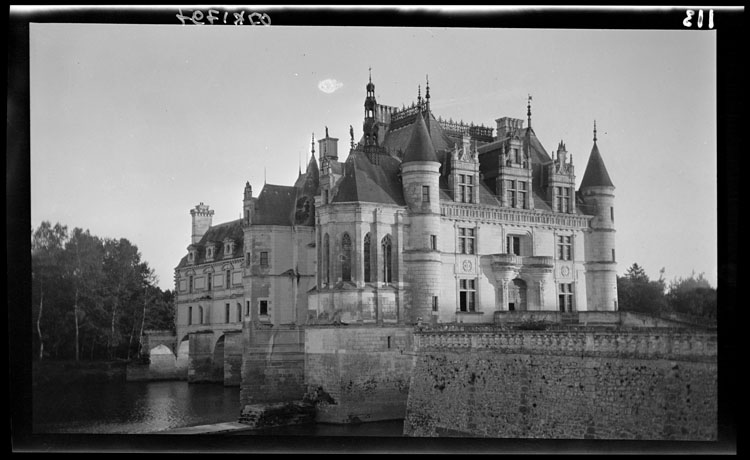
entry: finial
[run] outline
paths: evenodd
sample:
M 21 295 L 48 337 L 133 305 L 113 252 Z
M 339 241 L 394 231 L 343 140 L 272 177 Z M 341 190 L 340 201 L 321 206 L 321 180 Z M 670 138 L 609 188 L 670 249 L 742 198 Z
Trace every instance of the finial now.
M 369 82 L 372 83 L 371 72 L 372 68 L 371 70 L 371 67 L 368 68 L 369 74 Z
M 430 76 L 426 75 L 426 93 L 425 97 L 428 101 L 429 102 L 430 95 L 429 92 L 429 77 Z
M 421 108 L 422 103 L 421 92 L 421 85 L 418 85 L 418 101 L 417 106 Z
M 350 125 L 350 144 L 353 149 L 354 146 L 354 133 L 352 125 Z
M 528 127 L 531 128 L 531 105 L 530 105 L 532 98 L 532 97 L 529 93 L 528 97 L 527 110 L 528 123 Z
M 315 150 L 314 144 L 315 146 L 314 131 L 312 134 L 312 139 L 311 144 L 312 148 L 311 151 L 314 156 Z
M 264 164 L 264 185 L 267 184 L 267 176 L 266 167 Z
M 325 128 L 326 138 L 329 138 L 328 128 L 326 125 Z
M 597 141 L 597 133 L 596 124 L 596 120 L 594 120 L 594 132 L 593 130 L 594 135 L 593 140 L 595 144 Z

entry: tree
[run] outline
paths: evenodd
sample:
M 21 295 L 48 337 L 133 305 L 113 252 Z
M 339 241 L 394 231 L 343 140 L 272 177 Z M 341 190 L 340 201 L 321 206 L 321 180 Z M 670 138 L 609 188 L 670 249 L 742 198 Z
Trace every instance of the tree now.
M 716 319 L 717 299 L 717 292 L 704 277 L 703 272 L 696 277 L 694 271 L 689 278 L 676 278 L 670 284 L 667 299 L 671 309 L 676 312 L 679 313 L 712 319 Z
M 98 237 L 92 236 L 88 230 L 84 231 L 79 228 L 75 228 L 66 246 L 67 274 L 72 278 L 74 291 L 73 312 L 73 317 L 75 329 L 75 360 L 80 361 L 80 323 L 87 317 L 87 312 L 95 308 L 97 304 L 101 303 L 101 296 L 100 291 L 103 279 L 103 257 L 104 253 L 102 241 Z
M 665 283 L 662 276 L 658 281 L 651 281 L 643 268 L 635 262 L 626 272 L 624 277 L 617 277 L 618 300 L 619 310 L 655 314 L 657 315 L 668 310 L 665 295 Z M 663 275 L 663 270 L 659 272 Z
M 45 297 L 47 297 L 48 305 L 53 305 L 56 300 L 56 295 L 50 295 L 63 280 L 63 271 L 61 265 L 64 245 L 68 237 L 67 232 L 67 227 L 58 223 L 53 227 L 50 222 L 44 221 L 32 235 L 32 297 L 36 297 L 36 301 L 32 301 L 32 305 L 38 305 L 35 324 L 39 349 L 38 357 L 41 361 L 44 356 L 44 337 L 42 325 L 44 316 Z

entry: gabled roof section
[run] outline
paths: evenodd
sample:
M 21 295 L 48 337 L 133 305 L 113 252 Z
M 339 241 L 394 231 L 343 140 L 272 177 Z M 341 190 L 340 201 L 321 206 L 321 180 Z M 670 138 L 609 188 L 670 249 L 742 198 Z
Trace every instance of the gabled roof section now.
M 256 206 L 256 211 L 253 220 L 253 225 L 274 225 L 291 226 L 295 205 L 296 188 L 292 186 L 285 186 L 265 184 L 258 198 Z
M 438 162 L 438 158 L 430 134 L 427 129 L 423 116 L 417 116 L 412 134 L 404 152 L 403 163 L 422 161 L 429 161 Z
M 603 161 L 596 142 L 594 143 L 580 187 L 581 188 L 595 186 L 603 186 L 614 187 Z
M 339 185 L 337 194 L 331 202 L 370 202 L 404 206 L 405 202 L 401 183 L 399 179 L 399 171 L 400 163 L 397 159 L 387 155 L 380 155 L 377 165 L 371 163 L 364 152 L 352 151 L 345 164 L 345 173 Z

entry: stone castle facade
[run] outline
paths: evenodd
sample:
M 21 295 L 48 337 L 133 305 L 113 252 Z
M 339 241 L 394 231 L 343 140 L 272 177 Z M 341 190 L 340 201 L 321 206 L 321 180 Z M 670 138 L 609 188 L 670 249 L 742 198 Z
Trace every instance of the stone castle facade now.
M 314 138 L 310 162 L 292 186 L 266 184 L 256 197 L 249 182 L 245 185 L 241 219 L 216 225 L 212 222 L 213 211 L 202 203 L 192 209 L 192 241 L 175 270 L 177 340 L 185 346 L 190 332 L 212 330 L 218 342 L 226 332 L 240 331 L 245 323 L 276 325 L 349 324 L 492 323 L 496 311 L 617 311 L 614 205 L 614 188 L 597 145 L 594 125 L 594 144 L 578 191 L 572 155 L 562 141 L 550 155 L 531 126 L 531 106 L 525 120 L 507 117 L 496 119 L 496 129 L 435 117 L 430 107 L 429 82 L 424 97 L 402 109 L 377 103 L 372 80 L 366 84 L 362 138 L 355 144 L 352 127 L 348 156 L 339 157 L 339 140 L 326 134 L 318 143 L 317 160 Z

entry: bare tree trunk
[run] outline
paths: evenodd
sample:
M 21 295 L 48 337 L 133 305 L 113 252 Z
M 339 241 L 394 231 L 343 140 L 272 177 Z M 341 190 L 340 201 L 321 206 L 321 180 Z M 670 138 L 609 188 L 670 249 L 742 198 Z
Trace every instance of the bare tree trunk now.
M 111 325 L 111 330 L 109 342 L 108 347 L 109 348 L 108 352 L 111 360 L 113 357 L 114 350 L 115 328 L 115 322 L 117 309 L 118 299 L 115 299 L 112 310 Z
M 131 330 L 128 346 L 127 354 L 127 358 L 129 361 L 131 352 L 133 338 L 136 327 L 136 320 L 134 317 L 134 321 Z
M 39 356 L 39 361 L 43 360 L 44 346 L 43 338 L 40 325 L 42 316 L 43 307 L 44 292 L 42 288 L 40 299 L 40 304 L 39 312 L 36 325 L 40 343 Z
M 141 325 L 139 336 L 139 342 L 138 355 L 140 356 L 142 352 L 142 342 L 143 332 L 145 321 L 146 311 L 147 301 L 147 297 L 144 288 L 144 300 Z
M 76 284 L 75 295 L 74 305 L 75 327 L 75 359 L 77 362 L 80 360 L 79 347 L 79 334 L 78 311 L 78 304 L 79 290 Z

